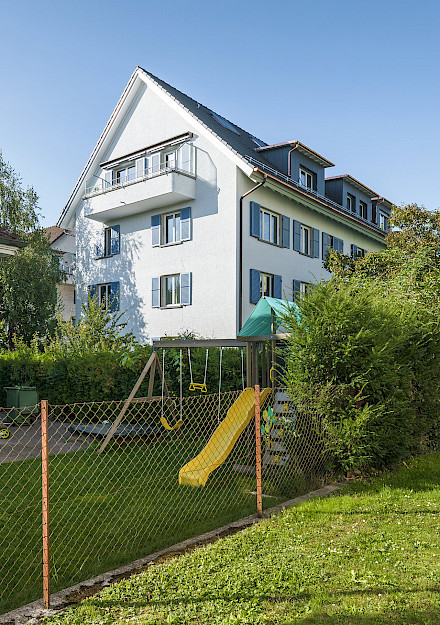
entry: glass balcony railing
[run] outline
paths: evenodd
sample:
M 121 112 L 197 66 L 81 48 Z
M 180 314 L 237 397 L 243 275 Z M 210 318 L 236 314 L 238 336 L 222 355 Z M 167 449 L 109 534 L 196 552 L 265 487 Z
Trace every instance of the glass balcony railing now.
M 192 143 L 185 143 L 173 150 L 165 150 L 140 157 L 114 169 L 105 171 L 103 176 L 94 176 L 86 182 L 85 189 L 85 198 L 90 197 L 116 189 L 147 180 L 151 178 L 173 172 L 181 173 L 188 176 L 195 177 L 195 149 Z

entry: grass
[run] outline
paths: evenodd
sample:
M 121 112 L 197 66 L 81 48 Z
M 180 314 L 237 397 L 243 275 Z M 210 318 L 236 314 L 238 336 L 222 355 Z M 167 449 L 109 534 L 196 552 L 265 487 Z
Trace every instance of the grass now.
M 437 625 L 440 621 L 440 453 L 417 458 L 394 472 L 368 484 L 356 483 L 347 486 L 335 496 L 326 499 L 310 501 L 289 510 L 277 517 L 164 564 L 150 567 L 144 572 L 119 583 L 86 600 L 82 604 L 46 621 L 46 625 L 103 625 L 108 623 L 201 625 L 264 624 L 277 625 L 295 623 L 307 625 Z
M 233 471 L 233 463 L 245 460 L 246 448 L 238 448 L 227 462 L 211 476 L 205 488 L 179 486 L 177 477 L 180 467 L 193 457 L 206 442 L 205 438 L 184 439 L 173 435 L 160 439 L 113 446 L 108 453 L 97 455 L 94 448 L 49 457 L 50 491 L 51 591 L 54 592 L 152 553 L 158 550 L 255 512 L 255 479 Z M 19 462 L 0 464 L 0 495 L 2 502 L 0 513 L 0 531 L 2 538 L 2 552 L 0 560 L 0 614 L 38 598 L 42 596 L 41 566 L 41 459 L 31 459 Z M 270 499 L 277 504 L 280 499 Z

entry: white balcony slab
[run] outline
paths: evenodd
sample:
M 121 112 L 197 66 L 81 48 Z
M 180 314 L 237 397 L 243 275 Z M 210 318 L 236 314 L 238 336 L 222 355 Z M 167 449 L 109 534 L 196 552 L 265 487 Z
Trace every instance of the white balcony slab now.
M 87 200 L 86 216 L 90 219 L 101 222 L 105 222 L 173 205 L 195 199 L 195 177 L 178 172 L 172 171 L 122 187 L 114 188 L 92 197 Z

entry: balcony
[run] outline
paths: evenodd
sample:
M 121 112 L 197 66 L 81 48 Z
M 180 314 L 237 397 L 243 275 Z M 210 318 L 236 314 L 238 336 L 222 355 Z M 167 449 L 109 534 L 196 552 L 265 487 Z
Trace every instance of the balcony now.
M 173 205 L 195 199 L 195 180 L 194 147 L 187 143 L 172 152 L 157 152 L 149 156 L 128 163 L 121 168 L 105 171 L 105 178 L 96 176 L 87 182 L 83 199 L 89 200 L 87 218 L 101 222 L 105 222 Z

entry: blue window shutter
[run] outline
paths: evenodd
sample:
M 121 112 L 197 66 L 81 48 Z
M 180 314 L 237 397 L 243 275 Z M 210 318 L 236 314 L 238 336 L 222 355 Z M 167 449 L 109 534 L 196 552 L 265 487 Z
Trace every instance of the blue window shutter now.
M 282 277 L 278 275 L 274 275 L 274 297 L 280 299 L 281 299 L 282 295 Z
M 88 286 L 88 295 L 90 299 L 96 297 L 97 293 L 97 286 L 92 284 Z
M 181 305 L 191 305 L 192 299 L 192 272 L 188 273 L 182 273 L 180 276 L 180 283 L 181 287 L 180 299 Z
M 255 269 L 250 269 L 250 303 L 257 304 L 260 299 L 260 271 Z
M 285 248 L 290 248 L 290 218 L 286 216 L 282 215 L 282 247 Z
M 161 214 L 151 215 L 152 244 L 152 246 L 159 246 L 161 237 Z
M 261 238 L 260 227 L 260 214 L 261 208 L 259 204 L 255 202 L 251 201 L 250 204 L 250 235 L 257 238 Z
M 337 251 L 342 254 L 343 254 L 344 251 L 343 246 L 344 248 L 344 244 L 343 240 L 339 239 L 337 239 Z
M 312 257 L 317 258 L 319 258 L 319 235 L 320 233 L 318 229 L 312 228 Z
M 116 225 L 111 227 L 111 253 L 112 255 L 119 254 L 120 252 L 120 225 Z
M 191 207 L 185 207 L 180 210 L 180 218 L 181 240 L 183 241 L 191 239 Z
M 330 235 L 324 232 L 322 234 L 322 259 L 325 261 L 330 250 Z
M 300 252 L 301 250 L 301 224 L 302 223 L 297 220 L 293 220 L 293 249 L 296 251 Z
M 153 277 L 152 280 L 152 307 L 160 307 L 160 277 Z
M 115 282 L 111 282 L 110 289 L 110 295 L 111 299 L 110 306 L 110 310 L 111 312 L 115 312 L 119 310 L 120 298 L 120 285 L 119 281 Z
M 351 247 L 351 255 L 353 258 L 357 258 L 358 254 L 358 249 L 356 245 L 354 244 L 352 244 Z
M 293 280 L 293 302 L 297 303 L 300 299 L 301 295 L 301 282 L 298 280 Z

